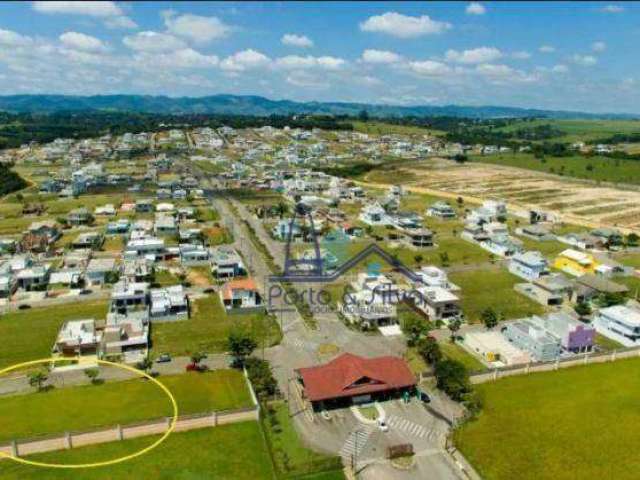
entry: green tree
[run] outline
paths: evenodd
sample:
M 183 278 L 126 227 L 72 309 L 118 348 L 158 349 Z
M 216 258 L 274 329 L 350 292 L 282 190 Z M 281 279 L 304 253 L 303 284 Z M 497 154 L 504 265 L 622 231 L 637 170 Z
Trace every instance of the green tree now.
M 424 258 L 423 255 L 419 254 L 417 254 L 414 256 L 414 260 L 417 265 L 420 265 L 422 262 Z
M 638 245 L 640 238 L 637 234 L 632 232 L 627 237 L 626 241 L 627 245 L 631 247 L 635 247 L 638 246 Z
M 494 310 L 490 306 L 481 312 L 481 319 L 482 323 L 486 326 L 486 328 L 490 330 L 497 326 L 498 322 L 498 316 Z
M 136 368 L 145 372 L 147 372 L 152 368 L 153 364 L 153 363 L 149 357 L 147 356 L 136 364 Z
M 29 374 L 29 382 L 30 386 L 36 388 L 38 392 L 44 391 L 44 383 L 48 380 L 48 375 L 44 371 L 40 370 L 40 371 L 33 372 Z
M 456 334 L 459 330 L 462 324 L 461 320 L 457 318 L 449 320 L 449 321 L 447 325 L 448 330 L 449 328 L 450 334 L 450 339 L 452 343 L 454 343 L 456 338 Z
M 590 306 L 587 302 L 578 302 L 574 307 L 575 312 L 581 317 L 584 317 L 589 315 L 593 312 Z
M 235 330 L 231 332 L 228 337 L 227 345 L 228 349 L 234 357 L 237 362 L 240 366 L 244 365 L 246 358 L 257 348 L 257 343 L 252 336 L 244 332 Z
M 202 352 L 196 352 L 192 354 L 190 358 L 193 364 L 198 365 L 205 357 L 206 359 L 206 354 Z
M 445 267 L 449 266 L 450 262 L 450 260 L 447 252 L 441 252 L 439 255 L 441 263 L 442 266 Z
M 455 360 L 446 359 L 437 363 L 435 367 L 436 387 L 448 394 L 453 400 L 458 401 L 462 400 L 464 395 L 471 390 L 467 371 L 464 365 L 460 362 Z
M 270 364 L 266 361 L 261 359 L 252 357 L 245 360 L 245 366 L 250 381 L 256 394 L 259 399 L 264 399 L 276 393 L 277 389 L 277 382 L 273 376 Z
M 416 346 L 421 338 L 427 334 L 429 330 L 427 323 L 417 315 L 408 315 L 402 323 L 403 332 L 407 339 L 407 345 L 411 347 Z
M 85 369 L 84 372 L 85 374 L 90 380 L 93 385 L 97 385 L 103 383 L 102 379 L 98 378 L 100 373 L 98 368 L 92 368 L 88 369 Z
M 434 365 L 443 359 L 443 355 L 439 345 L 437 341 L 434 337 L 429 336 L 421 339 L 418 343 L 417 348 L 419 353 L 424 359 L 428 364 Z

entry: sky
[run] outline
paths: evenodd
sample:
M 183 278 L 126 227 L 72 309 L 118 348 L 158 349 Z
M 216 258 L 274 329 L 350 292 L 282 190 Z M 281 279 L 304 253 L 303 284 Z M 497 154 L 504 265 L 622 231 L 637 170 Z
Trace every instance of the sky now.
M 640 3 L 581 2 L 563 3 L 503 2 L 145 2 L 0 2 L 0 94 L 46 93 L 80 95 L 107 94 L 134 94 L 180 96 L 199 96 L 219 94 L 259 95 L 274 99 L 356 102 L 402 105 L 493 105 L 600 112 L 640 113 L 640 57 L 635 46 L 640 45 Z

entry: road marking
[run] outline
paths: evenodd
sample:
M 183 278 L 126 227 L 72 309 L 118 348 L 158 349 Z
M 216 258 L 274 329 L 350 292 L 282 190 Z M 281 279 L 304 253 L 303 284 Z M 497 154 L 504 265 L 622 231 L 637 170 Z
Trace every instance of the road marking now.
M 359 456 L 362 451 L 365 447 L 373 431 L 377 427 L 369 425 L 364 425 L 350 432 L 340 451 L 340 455 L 346 463 L 347 462 L 351 461 L 352 456 Z
M 429 437 L 434 433 L 433 430 L 429 429 L 424 426 L 404 418 L 394 415 L 390 415 L 387 419 L 389 426 L 396 428 L 403 431 L 407 434 L 421 438 Z

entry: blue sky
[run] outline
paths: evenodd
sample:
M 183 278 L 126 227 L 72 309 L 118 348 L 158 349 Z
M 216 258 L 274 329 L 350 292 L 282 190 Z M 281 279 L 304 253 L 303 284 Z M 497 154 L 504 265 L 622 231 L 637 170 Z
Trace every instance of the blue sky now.
M 277 99 L 365 102 L 414 105 L 419 104 L 503 105 L 602 112 L 640 112 L 640 57 L 633 46 L 640 44 L 640 3 L 585 2 L 559 3 L 508 2 L 264 3 L 173 2 L 3 2 L 0 18 L 0 91 L 4 94 L 35 93 L 94 94 L 130 93 L 177 96 L 197 96 L 224 93 L 261 95 Z

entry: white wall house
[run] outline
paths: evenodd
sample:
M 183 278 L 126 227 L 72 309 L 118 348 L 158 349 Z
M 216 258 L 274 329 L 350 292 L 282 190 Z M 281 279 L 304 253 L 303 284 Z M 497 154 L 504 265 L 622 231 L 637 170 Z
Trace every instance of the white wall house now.
M 526 280 L 533 280 L 549 273 L 548 264 L 546 260 L 539 251 L 528 251 L 523 253 L 517 253 L 513 256 L 511 258 L 508 268 L 510 272 L 517 276 Z

